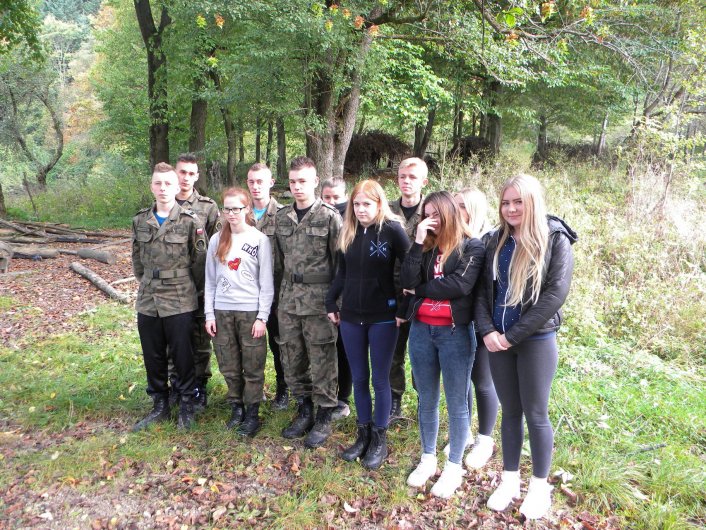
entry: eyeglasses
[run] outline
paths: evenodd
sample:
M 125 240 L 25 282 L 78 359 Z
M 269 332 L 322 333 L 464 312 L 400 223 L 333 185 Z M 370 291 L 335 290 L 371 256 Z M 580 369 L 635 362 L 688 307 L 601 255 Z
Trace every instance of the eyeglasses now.
M 243 206 L 245 207 L 232 207 L 234 208 L 223 207 L 222 210 L 225 214 L 239 214 L 248 207 Z

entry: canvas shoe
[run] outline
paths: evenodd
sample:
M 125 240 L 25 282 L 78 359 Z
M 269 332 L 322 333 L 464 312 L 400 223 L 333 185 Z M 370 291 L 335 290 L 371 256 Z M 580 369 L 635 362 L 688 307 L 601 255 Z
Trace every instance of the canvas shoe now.
M 542 479 L 532 476 L 530 482 L 528 492 L 520 508 L 520 512 L 528 519 L 538 519 L 544 517 L 548 512 L 551 507 L 551 493 L 553 486 L 549 485 L 546 479 Z
M 519 471 L 513 472 L 503 471 L 500 485 L 495 490 L 488 500 L 487 504 L 490 509 L 496 511 L 503 511 L 512 503 L 513 499 L 520 497 L 520 482 Z
M 431 490 L 431 494 L 440 498 L 447 499 L 451 497 L 461 485 L 465 471 L 461 465 L 448 461 L 447 461 L 440 477 Z
M 423 487 L 430 478 L 435 475 L 437 468 L 437 459 L 435 455 L 429 454 L 423 454 L 421 458 L 420 462 L 413 472 L 409 476 L 407 480 L 407 484 L 412 487 L 418 488 Z

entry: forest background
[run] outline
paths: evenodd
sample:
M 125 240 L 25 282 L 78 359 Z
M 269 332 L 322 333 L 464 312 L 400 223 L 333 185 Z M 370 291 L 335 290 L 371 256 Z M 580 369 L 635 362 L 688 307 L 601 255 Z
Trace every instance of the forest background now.
M 257 160 L 269 163 L 278 179 L 276 193 L 285 192 L 287 160 L 304 153 L 315 159 L 321 177 L 379 178 L 393 197 L 395 163 L 408 154 L 428 157 L 433 168 L 429 189 L 457 189 L 473 183 L 485 191 L 494 210 L 501 181 L 520 170 L 536 174 L 547 188 L 550 208 L 578 231 L 577 266 L 561 339 L 562 357 L 551 405 L 557 436 L 555 467 L 578 497 L 555 495 L 558 515 L 544 524 L 562 527 L 562 517 L 592 525 L 679 529 L 706 524 L 706 398 L 705 386 L 706 302 L 706 42 L 706 6 L 702 0 L 437 0 L 303 1 L 5 0 L 0 23 L 0 217 L 69 223 L 73 226 L 126 229 L 134 213 L 151 202 L 148 185 L 151 164 L 190 150 L 201 156 L 199 189 L 217 199 L 223 186 L 242 183 L 248 167 Z M 181 471 L 215 485 L 224 468 L 210 444 L 224 441 L 218 409 L 209 418 L 199 447 L 169 428 L 151 438 L 125 437 L 120 430 L 146 407 L 141 368 L 131 311 L 103 302 L 95 311 L 76 317 L 90 323 L 93 334 L 44 336 L 38 331 L 0 348 L 3 425 L 52 436 L 84 422 L 119 417 L 118 426 L 86 441 L 56 442 L 60 457 L 47 459 L 33 451 L 14 458 L 0 476 L 0 488 L 8 494 L 18 477 L 36 476 L 27 491 L 74 490 L 81 494 L 125 491 L 86 477 L 105 474 L 132 483 L 135 473 L 149 484 L 168 459 L 180 479 L 171 452 L 191 452 Z M 347 470 L 342 481 L 335 455 L 287 449 L 283 465 L 277 432 L 286 419 L 274 416 L 252 447 L 230 447 L 228 457 L 244 462 L 244 471 L 283 466 L 293 474 L 287 493 L 269 496 L 259 490 L 236 502 L 199 500 L 204 520 L 174 510 L 176 523 L 225 525 L 254 520 L 263 526 L 403 525 L 403 521 L 468 525 L 467 512 L 482 526 L 520 524 L 519 519 L 497 520 L 478 502 L 496 476 L 493 470 L 466 487 L 467 495 L 442 508 L 426 497 L 409 496 L 402 474 L 416 457 L 417 437 L 399 429 L 393 451 L 398 461 L 376 477 Z M 18 308 L 18 319 L 37 308 L 24 307 L 11 291 L 0 293 L 0 308 Z M 117 376 L 88 352 L 99 352 L 120 365 Z M 26 372 L 26 363 L 48 353 L 55 360 Z M 112 518 L 87 511 L 94 523 L 112 525 Z M 77 455 L 100 454 L 100 463 L 87 458 L 76 470 Z M 96 389 L 79 376 L 84 371 L 103 383 Z M 120 514 L 116 526 L 143 516 Z M 413 396 L 406 396 L 406 409 L 414 411 Z M 374 486 L 377 479 L 385 481 L 385 493 Z

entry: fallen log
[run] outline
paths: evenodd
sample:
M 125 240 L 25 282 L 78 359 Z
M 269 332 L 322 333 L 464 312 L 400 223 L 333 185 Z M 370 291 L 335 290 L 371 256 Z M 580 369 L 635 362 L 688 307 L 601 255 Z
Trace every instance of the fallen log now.
M 115 255 L 109 252 L 86 248 L 82 248 L 77 250 L 60 249 L 59 252 L 62 254 L 78 256 L 83 259 L 93 259 L 113 266 L 117 262 Z
M 33 235 L 38 235 L 52 239 L 54 238 L 39 229 L 32 230 L 11 222 L 1 219 L 0 220 L 0 226 L 4 226 L 12 229 L 23 234 L 32 236 Z
M 116 246 L 131 242 L 132 241 L 132 237 L 127 237 L 129 238 L 126 238 L 115 241 L 108 242 L 92 247 L 94 250 Z
M 27 237 L 19 235 L 13 237 L 0 237 L 0 241 L 4 241 L 10 243 L 40 244 L 45 244 L 53 241 L 46 238 L 38 237 Z
M 123 293 L 121 293 L 112 287 L 101 277 L 93 271 L 77 262 L 72 262 L 70 265 L 70 269 L 85 278 L 102 291 L 112 298 L 122 303 L 127 304 L 130 302 L 129 297 Z
M 13 254 L 14 251 L 12 246 L 6 243 L 0 242 L 0 273 L 6 274 L 8 272 Z
M 116 280 L 110 283 L 112 286 L 131 282 L 136 280 L 135 276 L 131 276 L 126 278 Z
M 59 250 L 47 247 L 37 247 L 13 245 L 13 258 L 28 259 L 35 259 L 39 258 L 44 259 L 51 259 L 59 257 Z

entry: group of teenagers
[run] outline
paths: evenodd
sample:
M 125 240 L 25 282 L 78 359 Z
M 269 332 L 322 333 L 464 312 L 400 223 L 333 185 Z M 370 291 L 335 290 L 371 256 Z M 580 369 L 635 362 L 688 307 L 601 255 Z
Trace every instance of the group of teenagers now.
M 406 480 L 411 487 L 422 488 L 437 475 L 440 390 L 442 381 L 449 423 L 445 467 L 431 489 L 431 495 L 449 499 L 462 485 L 465 468 L 478 469 L 486 465 L 495 450 L 492 434 L 500 404 L 503 477 L 487 503 L 492 510 L 503 511 L 521 496 L 519 467 L 526 419 L 532 458 L 532 476 L 519 512 L 531 520 L 543 517 L 551 507 L 551 487 L 547 480 L 553 451 L 553 432 L 548 413 L 549 394 L 558 359 L 556 335 L 573 270 L 572 246 L 578 235 L 562 220 L 547 213 L 541 183 L 524 173 L 506 180 L 499 194 L 499 224 L 493 229 L 488 222 L 486 196 L 476 188 L 423 194 L 428 178 L 428 167 L 420 158 L 403 159 L 398 168 L 399 199 L 389 201 L 377 180 L 358 181 L 348 195 L 343 179 L 330 179 L 320 185 L 314 162 L 305 156 L 292 159 L 288 175 L 293 204 L 282 206 L 269 193 L 275 182 L 267 165 L 257 163 L 248 170 L 247 188 L 227 188 L 215 217 L 188 207 L 206 201 L 192 188 L 199 174 L 196 159 L 184 154 L 175 167 L 158 163 L 151 179 L 155 203 L 138 214 L 133 222 L 133 266 L 140 285 L 137 302 L 138 324 L 153 410 L 135 426 L 136 430 L 170 418 L 170 408 L 179 402 L 178 427 L 190 428 L 196 411 L 206 406 L 206 384 L 210 371 L 203 363 L 203 330 L 211 337 L 232 412 L 226 426 L 251 437 L 262 427 L 258 411 L 263 398 L 267 340 L 274 357 L 278 386 L 271 408 L 287 409 L 289 394 L 297 403 L 297 414 L 281 434 L 286 438 L 303 438 L 306 447 L 320 447 L 330 437 L 333 419 L 350 413 L 346 401 L 352 384 L 357 417 L 355 439 L 339 455 L 373 470 L 380 467 L 388 456 L 387 431 L 390 421 L 400 415 L 401 394 L 404 390 L 404 353 L 408 352 L 417 403 L 421 458 Z M 472 394 L 476 394 L 478 435 L 471 435 Z M 159 309 L 170 296 L 183 311 Z

